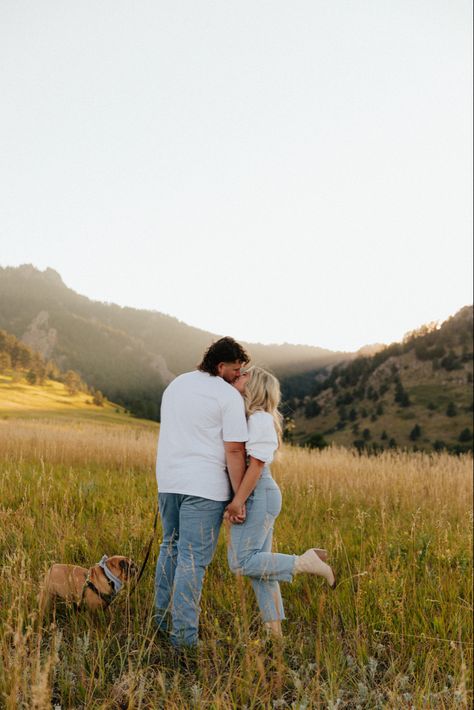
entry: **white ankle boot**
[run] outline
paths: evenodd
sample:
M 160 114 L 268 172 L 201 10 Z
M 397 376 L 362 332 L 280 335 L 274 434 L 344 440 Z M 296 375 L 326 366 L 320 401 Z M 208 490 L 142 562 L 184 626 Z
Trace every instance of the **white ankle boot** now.
M 295 574 L 302 573 L 306 573 L 313 574 L 324 577 L 332 589 L 336 587 L 335 577 L 331 568 L 321 557 L 327 557 L 326 551 L 312 548 L 307 550 L 304 554 L 296 557 L 294 572 Z

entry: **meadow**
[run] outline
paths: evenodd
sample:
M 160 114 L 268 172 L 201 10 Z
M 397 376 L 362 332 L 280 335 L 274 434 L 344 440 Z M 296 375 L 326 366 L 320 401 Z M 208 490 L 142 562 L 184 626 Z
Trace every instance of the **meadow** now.
M 177 664 L 166 643 L 156 637 L 152 622 L 154 565 L 161 532 L 158 528 L 152 558 L 139 585 L 132 594 L 119 596 L 108 612 L 95 617 L 65 609 L 41 619 L 38 614 L 38 589 L 44 572 L 54 561 L 91 566 L 104 554 L 126 554 L 140 563 L 152 529 L 156 500 L 154 469 L 157 430 L 126 421 L 112 425 L 88 421 L 27 418 L 0 420 L 0 705 L 8 710 L 86 708 L 116 709 L 259 708 L 469 708 L 472 704 L 472 457 L 392 451 L 371 457 L 338 447 L 315 452 L 286 446 L 271 469 L 282 490 L 284 506 L 275 529 L 275 548 L 283 552 L 302 552 L 310 546 L 327 546 L 339 582 L 334 592 L 319 579 L 300 576 L 282 587 L 287 616 L 284 642 L 268 641 L 259 620 L 252 591 L 247 581 L 234 577 L 227 569 L 225 531 L 221 533 L 217 555 L 209 569 L 202 598 L 201 645 L 196 669 L 188 669 Z

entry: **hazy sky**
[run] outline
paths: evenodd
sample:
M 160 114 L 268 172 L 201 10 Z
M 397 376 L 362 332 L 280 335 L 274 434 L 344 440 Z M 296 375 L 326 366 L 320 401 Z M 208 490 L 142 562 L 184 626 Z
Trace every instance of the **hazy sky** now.
M 198 327 L 252 341 L 308 343 L 338 349 L 355 349 L 368 342 L 391 342 L 423 322 L 444 318 L 472 300 L 472 204 L 472 0 L 166 0 L 80 0 L 0 0 L 0 266 L 28 263 L 58 269 L 67 285 L 91 298 L 166 312 Z

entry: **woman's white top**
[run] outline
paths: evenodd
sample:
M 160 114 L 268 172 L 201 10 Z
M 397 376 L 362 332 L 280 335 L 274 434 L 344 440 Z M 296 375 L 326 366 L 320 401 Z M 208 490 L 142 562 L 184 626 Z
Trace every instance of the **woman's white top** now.
M 275 450 L 278 448 L 278 440 L 277 433 L 275 429 L 274 420 L 272 415 L 263 411 L 257 411 L 249 416 L 248 421 L 248 439 L 246 445 L 247 454 L 267 464 L 272 462 Z

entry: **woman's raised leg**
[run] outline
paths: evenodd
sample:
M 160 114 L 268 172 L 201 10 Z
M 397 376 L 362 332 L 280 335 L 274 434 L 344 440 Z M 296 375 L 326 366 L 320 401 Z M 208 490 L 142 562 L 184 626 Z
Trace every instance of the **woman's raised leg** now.
M 285 617 L 279 582 L 275 580 L 270 580 L 263 577 L 262 578 L 250 577 L 250 581 L 254 590 L 259 608 L 263 619 L 268 629 L 272 634 L 281 636 L 281 622 Z M 271 527 L 268 531 L 266 538 L 262 546 L 262 552 L 271 552 L 273 536 L 273 522 Z

